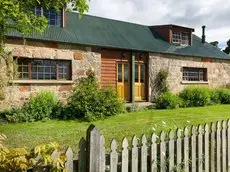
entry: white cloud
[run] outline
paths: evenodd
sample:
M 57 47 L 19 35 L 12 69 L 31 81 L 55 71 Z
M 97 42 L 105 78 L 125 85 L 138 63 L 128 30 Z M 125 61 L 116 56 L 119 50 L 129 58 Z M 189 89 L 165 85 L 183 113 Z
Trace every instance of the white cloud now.
M 230 12 L 230 1 L 228 0 L 166 0 L 143 0 L 145 1 L 137 0 L 91 0 L 89 14 L 108 18 L 137 23 L 148 25 L 165 24 L 177 24 L 190 27 L 195 28 L 196 32 L 194 33 L 200 36 L 201 34 L 201 26 L 206 24 L 207 28 L 206 36 L 207 34 L 207 41 L 219 41 L 223 45 L 230 37 L 230 24 L 229 20 Z

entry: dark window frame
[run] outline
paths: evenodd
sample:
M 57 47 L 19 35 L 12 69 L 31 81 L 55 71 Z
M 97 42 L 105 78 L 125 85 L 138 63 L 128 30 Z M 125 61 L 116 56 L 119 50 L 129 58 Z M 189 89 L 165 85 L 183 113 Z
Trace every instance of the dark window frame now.
M 190 38 L 191 40 L 190 35 L 190 33 L 188 32 L 173 32 L 172 35 L 172 43 L 176 44 L 185 45 L 189 45 L 190 43 Z
M 201 81 L 206 82 L 208 81 L 208 77 L 207 68 L 203 68 L 187 67 L 183 67 L 182 70 L 182 80 L 185 81 L 199 81 L 197 82 Z
M 21 58 L 16 58 L 16 59 L 18 66 L 19 80 L 42 80 L 63 81 L 67 81 L 72 80 L 72 64 L 71 60 L 59 60 L 45 59 L 31 58 L 19 57 Z
M 48 25 L 51 26 L 62 26 L 62 10 L 58 11 L 56 11 L 53 9 L 45 9 L 42 7 L 34 7 L 34 11 L 36 16 L 44 16 L 46 17 L 48 21 Z

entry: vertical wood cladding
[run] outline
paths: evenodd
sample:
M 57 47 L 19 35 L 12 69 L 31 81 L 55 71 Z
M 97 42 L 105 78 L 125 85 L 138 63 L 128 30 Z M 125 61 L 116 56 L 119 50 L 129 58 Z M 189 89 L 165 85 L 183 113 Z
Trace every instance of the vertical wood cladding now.
M 103 49 L 101 52 L 101 85 L 102 87 L 111 86 L 115 88 L 116 88 L 117 84 L 117 66 L 116 68 L 117 62 L 125 62 L 130 63 L 130 60 L 131 52 L 119 50 L 113 50 Z M 134 52 L 136 62 L 145 62 L 145 64 L 148 60 L 148 53 L 144 53 L 139 52 L 135 53 Z

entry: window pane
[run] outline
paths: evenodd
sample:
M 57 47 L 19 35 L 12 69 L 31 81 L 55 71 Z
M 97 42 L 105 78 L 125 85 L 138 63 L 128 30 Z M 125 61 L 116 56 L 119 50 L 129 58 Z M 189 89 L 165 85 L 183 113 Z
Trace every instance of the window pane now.
M 18 62 L 19 65 L 18 66 L 19 78 L 23 79 L 25 78 L 29 79 L 30 76 L 32 77 L 30 79 L 35 79 L 35 80 L 40 79 L 44 79 L 51 80 L 49 79 L 56 80 L 57 78 L 57 71 L 58 73 L 59 71 L 60 76 L 59 74 L 60 79 L 67 79 L 67 80 L 71 79 L 70 73 L 71 65 L 71 61 L 51 60 L 38 60 L 25 58 L 21 58 Z M 59 67 L 58 72 L 56 65 L 59 64 L 60 67 Z M 62 66 L 66 65 L 65 66 L 65 67 Z
M 207 71 L 205 68 L 190 68 L 184 67 L 183 70 L 183 80 L 190 81 L 206 81 Z
M 145 65 L 143 64 L 141 64 L 141 75 L 140 78 L 141 76 L 140 81 L 142 83 L 146 82 L 145 81 Z
M 118 64 L 118 82 L 122 82 L 122 64 Z
M 124 82 L 127 83 L 129 82 L 129 68 L 128 64 L 124 64 Z
M 138 77 L 139 79 L 139 65 L 137 64 L 135 64 L 135 82 L 139 82 Z

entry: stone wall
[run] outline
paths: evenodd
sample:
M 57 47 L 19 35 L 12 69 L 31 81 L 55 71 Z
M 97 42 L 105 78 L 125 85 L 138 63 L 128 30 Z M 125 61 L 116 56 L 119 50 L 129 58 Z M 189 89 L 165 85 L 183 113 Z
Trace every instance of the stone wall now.
M 168 80 L 169 87 L 172 92 L 177 93 L 185 88 L 185 87 L 193 85 L 206 86 L 213 88 L 225 85 L 229 83 L 230 83 L 230 60 L 222 60 L 196 57 L 180 56 L 164 54 L 160 54 L 152 53 L 150 56 L 149 62 L 150 90 L 149 89 L 150 100 L 153 101 L 156 94 L 156 90 L 155 81 L 157 75 L 161 69 L 165 69 L 169 71 L 169 75 Z M 182 67 L 188 67 L 207 68 L 208 81 L 206 82 L 183 82 L 182 79 Z
M 55 91 L 60 97 L 64 102 L 72 88 L 73 83 L 78 79 L 86 76 L 86 72 L 89 70 L 93 70 L 98 78 L 100 80 L 101 70 L 101 57 L 100 50 L 95 48 L 79 46 L 67 44 L 44 42 L 28 41 L 24 42 L 21 40 L 14 40 L 8 40 L 6 45 L 6 49 L 12 52 L 13 56 L 16 57 L 37 58 L 42 59 L 50 59 L 67 60 L 71 60 L 72 64 L 72 81 L 36 81 L 31 80 L 31 81 L 26 80 L 24 81 L 14 81 L 12 85 L 6 89 L 6 97 L 5 101 L 0 102 L 0 108 L 7 108 L 10 106 L 15 106 L 20 105 L 27 101 L 31 93 L 36 93 L 42 90 L 48 90 Z

